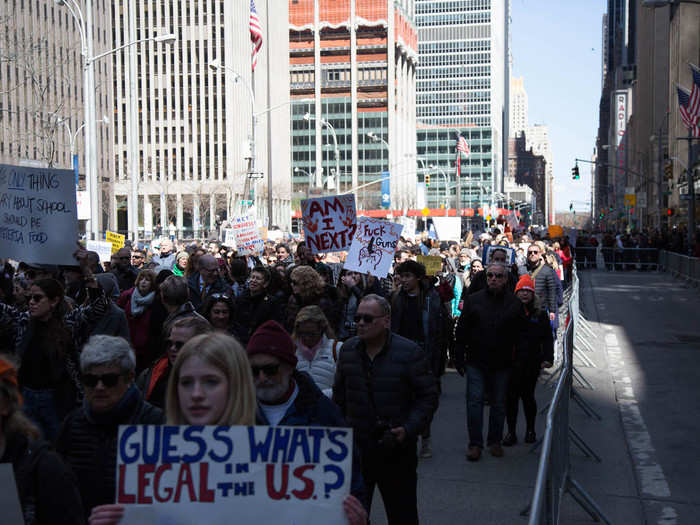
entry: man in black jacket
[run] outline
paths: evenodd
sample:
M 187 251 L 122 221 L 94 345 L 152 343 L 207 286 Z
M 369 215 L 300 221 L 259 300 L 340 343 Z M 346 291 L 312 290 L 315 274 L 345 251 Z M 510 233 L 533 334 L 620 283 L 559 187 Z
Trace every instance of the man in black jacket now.
M 505 405 L 507 388 L 517 334 L 517 324 L 520 304 L 516 297 L 507 290 L 507 266 L 493 262 L 486 270 L 487 288 L 465 298 L 463 309 L 457 325 L 455 354 L 456 366 L 459 373 L 467 376 L 467 424 L 469 436 L 467 459 L 474 462 L 480 458 L 483 447 L 483 409 L 485 392 L 489 393 L 490 406 L 487 442 L 493 457 L 503 457 L 501 443 L 505 418 Z
M 81 379 L 85 390 L 85 400 L 82 406 L 69 413 L 60 429 L 56 442 L 57 451 L 71 467 L 77 478 L 86 519 L 94 506 L 114 503 L 116 492 L 116 468 L 118 429 L 119 425 L 147 424 L 162 424 L 164 420 L 162 411 L 144 401 L 134 382 L 136 360 L 134 352 L 123 338 L 99 335 L 89 339 L 80 356 Z
M 188 283 L 190 291 L 190 300 L 197 310 L 201 307 L 207 297 L 216 293 L 226 293 L 231 294 L 231 287 L 220 277 L 218 260 L 213 256 L 209 254 L 200 256 L 198 265 L 199 271 L 195 273 L 189 278 Z
M 417 485 L 417 458 L 416 453 L 417 437 L 427 426 L 438 404 L 437 383 L 421 348 L 411 341 L 390 332 L 391 305 L 383 298 L 373 293 L 364 297 L 358 307 L 355 318 L 358 334 L 344 343 L 337 362 L 333 399 L 341 409 L 348 423 L 354 430 L 362 461 L 362 471 L 370 505 L 375 485 L 379 487 L 387 514 L 389 525 L 412 525 L 418 523 L 416 491 Z

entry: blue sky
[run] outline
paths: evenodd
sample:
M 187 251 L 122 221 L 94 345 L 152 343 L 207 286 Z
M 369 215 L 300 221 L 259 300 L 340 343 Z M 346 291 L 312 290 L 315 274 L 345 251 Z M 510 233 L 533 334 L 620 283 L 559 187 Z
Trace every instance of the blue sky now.
M 556 211 L 568 211 L 570 202 L 574 200 L 574 208 L 581 211 L 589 209 L 591 178 L 590 165 L 579 163 L 581 179 L 577 181 L 572 180 L 571 173 L 575 158 L 590 159 L 595 143 L 598 125 L 598 114 L 601 91 L 601 67 L 602 17 L 608 3 L 604 0 L 511 0 L 512 76 L 524 76 L 524 86 L 528 95 L 529 111 L 528 124 L 547 124 L 552 149 L 555 181 L 554 198 Z

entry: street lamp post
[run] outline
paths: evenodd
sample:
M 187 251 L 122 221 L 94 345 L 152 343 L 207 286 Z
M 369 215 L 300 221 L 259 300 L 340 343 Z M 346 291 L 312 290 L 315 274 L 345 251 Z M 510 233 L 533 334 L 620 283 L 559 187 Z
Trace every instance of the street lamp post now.
M 69 120 L 65 118 L 57 120 L 57 124 L 61 124 L 65 127 L 69 137 L 69 143 L 71 158 L 71 162 L 74 169 L 75 169 L 76 155 L 76 145 L 77 137 L 80 132 L 85 126 L 85 121 L 73 132 L 70 126 Z M 109 126 L 110 120 L 105 114 L 102 119 L 98 120 L 97 123 L 101 123 Z M 76 173 L 76 188 L 78 185 L 77 171 Z
M 431 170 L 435 170 L 443 176 L 444 185 L 445 191 L 445 205 L 449 207 L 449 180 L 445 171 L 439 166 L 431 164 L 429 167 Z M 438 206 L 440 201 L 440 193 L 438 190 Z
M 333 126 L 326 120 L 322 118 L 317 119 L 316 117 L 312 117 L 308 111 L 303 117 L 305 121 L 315 120 L 325 127 L 330 130 L 334 143 L 334 155 L 336 167 L 335 172 L 335 185 L 338 191 L 340 191 L 340 180 L 339 157 L 339 151 L 338 147 L 337 136 Z
M 384 137 L 379 136 L 372 132 L 369 132 L 365 134 L 371 140 L 376 143 L 380 142 L 385 146 L 387 150 L 388 158 L 390 157 L 390 148 L 388 143 L 382 138 Z M 391 180 L 391 166 L 388 165 L 387 168 L 390 171 L 389 176 L 390 174 L 389 180 Z M 401 195 L 399 193 L 398 198 L 400 199 Z M 383 161 L 382 164 L 383 167 Z M 401 207 L 403 206 L 398 206 Z
M 90 207 L 90 219 L 88 227 L 89 238 L 97 239 L 98 211 L 97 149 L 96 114 L 95 73 L 94 63 L 98 60 L 118 51 L 142 42 L 151 41 L 169 43 L 175 42 L 176 37 L 170 34 L 132 41 L 111 50 L 95 55 L 93 49 L 93 0 L 84 0 L 84 14 L 76 0 L 54 0 L 57 5 L 66 7 L 78 26 L 81 42 L 81 53 L 84 59 L 83 69 L 85 96 L 84 104 L 85 120 L 85 152 L 86 189 L 89 193 Z M 132 178 L 137 176 L 132 173 Z

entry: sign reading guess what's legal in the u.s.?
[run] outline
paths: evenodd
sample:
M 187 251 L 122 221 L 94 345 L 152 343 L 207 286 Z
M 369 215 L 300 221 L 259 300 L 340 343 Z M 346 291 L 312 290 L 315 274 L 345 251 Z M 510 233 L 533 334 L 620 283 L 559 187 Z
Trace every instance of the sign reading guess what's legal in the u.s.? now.
M 301 201 L 302 217 L 305 243 L 312 253 L 318 253 L 344 251 L 350 247 L 356 228 L 356 207 L 354 194 L 347 194 L 334 196 L 306 199 Z
M 348 428 L 244 426 L 143 426 L 120 426 L 118 447 L 116 503 L 125 505 L 125 514 L 120 524 L 135 525 L 158 524 L 183 525 L 206 523 L 210 525 L 248 524 L 263 525 L 330 525 L 347 523 L 341 504 L 350 490 L 352 467 L 352 430 Z
M 0 253 L 4 257 L 26 262 L 42 264 L 76 264 L 72 254 L 76 250 L 77 230 L 76 193 L 74 174 L 69 170 L 0 165 Z

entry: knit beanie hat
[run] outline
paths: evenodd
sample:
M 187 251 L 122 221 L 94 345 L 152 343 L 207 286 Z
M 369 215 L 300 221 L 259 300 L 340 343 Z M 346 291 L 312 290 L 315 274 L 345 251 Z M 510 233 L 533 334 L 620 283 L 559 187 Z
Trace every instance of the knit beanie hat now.
M 520 289 L 528 290 L 535 293 L 535 285 L 533 280 L 530 275 L 526 274 L 521 276 L 516 286 L 515 290 L 516 294 Z
M 278 322 L 270 320 L 258 327 L 251 337 L 246 348 L 248 356 L 256 354 L 267 354 L 275 357 L 294 366 L 297 364 L 295 345 L 289 334 L 285 330 Z

